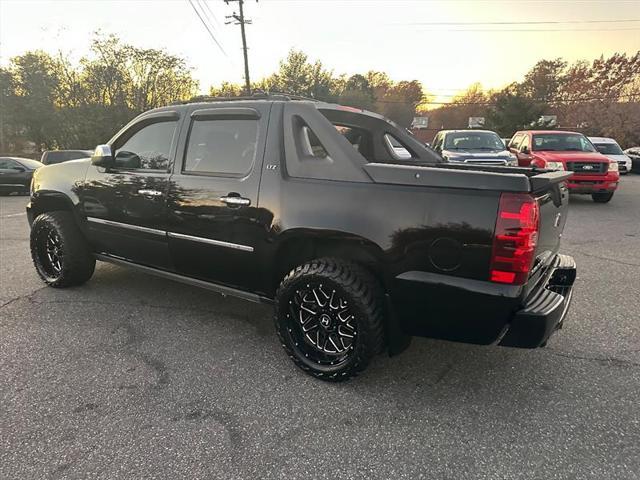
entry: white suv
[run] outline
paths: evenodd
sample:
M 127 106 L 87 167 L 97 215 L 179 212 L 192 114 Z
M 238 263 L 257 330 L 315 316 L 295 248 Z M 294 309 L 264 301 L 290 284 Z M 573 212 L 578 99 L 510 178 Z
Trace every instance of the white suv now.
M 626 174 L 632 170 L 632 159 L 624 153 L 616 141 L 612 138 L 600 137 L 588 137 L 591 142 L 599 152 L 609 158 L 610 160 L 618 163 L 620 174 Z

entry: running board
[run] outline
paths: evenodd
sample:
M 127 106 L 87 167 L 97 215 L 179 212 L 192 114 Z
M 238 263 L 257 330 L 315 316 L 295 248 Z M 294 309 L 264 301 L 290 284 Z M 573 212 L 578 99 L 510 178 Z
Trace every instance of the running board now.
M 134 269 L 144 273 L 175 281 L 189 285 L 198 287 L 217 292 L 225 296 L 231 296 L 258 303 L 262 303 L 273 304 L 273 300 L 259 295 L 230 287 L 213 283 L 150 267 L 138 264 L 119 258 L 103 254 L 94 254 L 95 258 L 98 260 Z

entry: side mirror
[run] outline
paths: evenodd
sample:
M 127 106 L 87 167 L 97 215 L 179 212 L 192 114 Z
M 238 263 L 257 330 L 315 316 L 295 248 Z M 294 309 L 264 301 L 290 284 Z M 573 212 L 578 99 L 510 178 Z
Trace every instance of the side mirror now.
M 121 150 L 116 154 L 114 163 L 116 168 L 131 169 L 137 169 L 141 168 L 142 162 L 139 156 L 133 152 L 125 151 Z
M 110 145 L 104 145 L 98 145 L 95 150 L 91 158 L 91 163 L 94 165 L 109 168 L 114 167 L 115 162 Z

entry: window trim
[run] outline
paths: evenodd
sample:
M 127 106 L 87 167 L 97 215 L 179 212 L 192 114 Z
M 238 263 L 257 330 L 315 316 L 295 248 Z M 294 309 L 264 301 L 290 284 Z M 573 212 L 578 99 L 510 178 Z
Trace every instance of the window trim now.
M 260 135 L 260 115 L 257 110 L 250 108 L 221 108 L 217 109 L 202 109 L 193 111 L 186 134 L 180 167 L 178 174 L 187 176 L 208 177 L 243 179 L 251 175 L 255 167 L 258 154 Z M 256 136 L 255 140 L 256 146 L 252 160 L 247 171 L 242 173 L 206 172 L 208 171 L 187 171 L 186 168 L 187 155 L 193 127 L 197 121 L 227 121 L 230 120 L 254 120 L 256 123 Z M 230 109 L 236 111 L 240 110 L 245 111 L 239 114 L 237 112 L 233 116 L 229 116 Z M 218 114 L 219 111 L 227 111 L 222 113 Z
M 173 163 L 172 158 L 178 138 L 181 126 L 180 115 L 175 111 L 164 111 L 147 114 L 135 121 L 135 123 L 128 125 L 116 135 L 109 144 L 113 152 L 114 158 L 114 166 L 109 170 L 121 172 L 138 172 L 161 173 L 171 173 Z M 115 158 L 119 149 L 130 139 L 137 133 L 148 126 L 160 123 L 170 123 L 175 122 L 175 128 L 169 148 L 169 156 L 167 168 L 163 169 L 127 168 L 115 166 Z
M 235 120 L 248 119 L 259 120 L 261 117 L 260 112 L 253 108 L 244 107 L 230 108 L 215 108 L 195 109 L 190 115 L 192 122 L 195 120 L 205 119 L 218 120 Z

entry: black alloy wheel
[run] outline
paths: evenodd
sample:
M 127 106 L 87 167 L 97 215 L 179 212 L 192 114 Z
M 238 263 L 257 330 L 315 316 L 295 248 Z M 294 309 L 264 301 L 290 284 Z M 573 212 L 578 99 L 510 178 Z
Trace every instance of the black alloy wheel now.
M 318 259 L 300 266 L 291 271 L 281 284 L 276 296 L 275 325 L 283 346 L 296 365 L 311 375 L 324 380 L 333 381 L 346 380 L 364 370 L 372 358 L 384 349 L 384 340 L 382 291 L 374 277 L 365 269 L 353 263 L 332 259 Z
M 289 302 L 289 311 L 286 315 L 288 322 L 288 331 L 294 340 L 295 347 L 310 361 L 318 365 L 339 365 L 347 359 L 350 351 L 354 349 L 357 339 L 357 321 L 348 303 L 341 294 L 336 292 L 337 288 L 315 281 L 305 285 L 301 285 L 297 288 L 293 297 Z
M 30 243 L 32 259 L 37 272 L 44 282 L 50 286 L 60 288 L 78 285 L 86 282 L 93 274 L 95 267 L 95 259 L 83 235 L 79 229 L 71 212 L 63 211 L 56 211 L 39 214 L 31 226 Z

